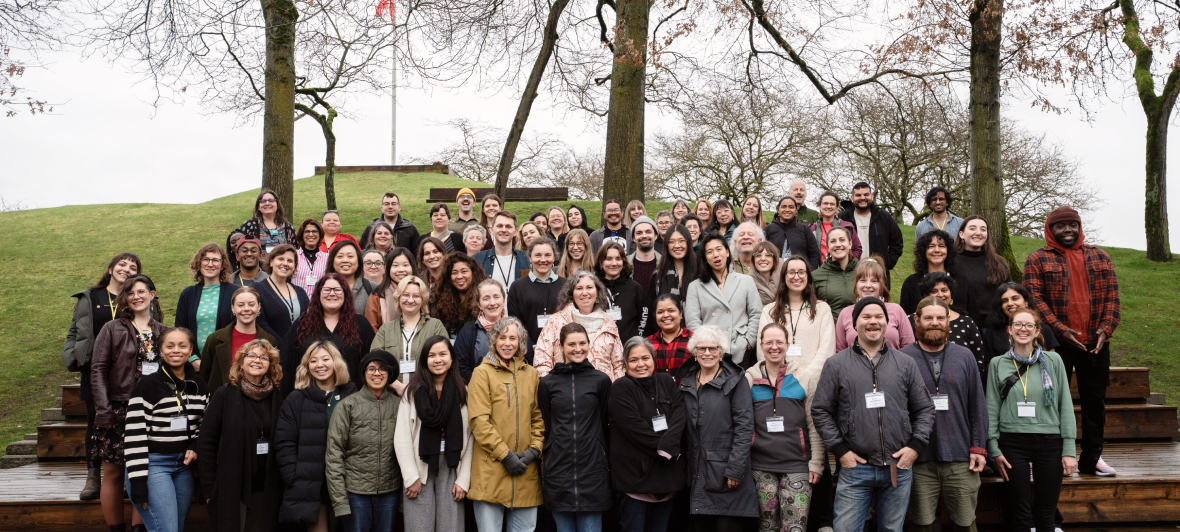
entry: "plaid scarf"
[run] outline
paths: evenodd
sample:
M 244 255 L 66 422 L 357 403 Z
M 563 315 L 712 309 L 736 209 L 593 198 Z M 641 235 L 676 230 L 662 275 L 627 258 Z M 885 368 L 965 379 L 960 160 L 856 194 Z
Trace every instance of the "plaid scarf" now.
M 1017 355 L 1011 348 L 1006 356 L 1021 365 L 1028 366 L 1039 363 L 1041 370 L 1042 383 L 1047 406 L 1054 407 L 1053 383 L 1049 373 L 1048 365 L 1049 359 L 1043 355 L 1043 352 L 1040 346 L 1036 346 L 1032 354 L 1028 358 L 1023 358 Z

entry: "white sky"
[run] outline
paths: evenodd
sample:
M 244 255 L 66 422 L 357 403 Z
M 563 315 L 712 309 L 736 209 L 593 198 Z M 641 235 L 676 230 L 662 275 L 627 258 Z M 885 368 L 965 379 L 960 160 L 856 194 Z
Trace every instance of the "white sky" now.
M 235 129 L 233 117 L 203 115 L 195 99 L 152 108 L 152 87 L 136 83 L 140 77 L 97 58 L 81 63 L 76 53 L 46 55 L 48 70 L 30 70 L 18 83 L 36 97 L 63 103 L 50 115 L 0 118 L 0 144 L 5 164 L 0 177 L 0 195 L 8 202 L 20 201 L 32 207 L 121 202 L 162 202 L 195 203 L 256 187 L 260 180 L 261 120 Z M 1004 118 L 1018 120 L 1027 128 L 1065 142 L 1067 151 L 1081 162 L 1081 174 L 1101 191 L 1101 203 L 1086 234 L 1097 233 L 1103 244 L 1144 249 L 1143 219 L 1145 119 L 1135 100 L 1101 106 L 1092 125 L 1081 121 L 1077 112 L 1060 116 L 1042 113 L 1019 101 L 1008 102 Z M 493 94 L 402 89 L 399 95 L 399 162 L 414 156 L 425 157 L 459 138 L 444 122 L 463 117 L 507 130 L 518 103 L 511 91 Z M 352 103 L 357 120 L 337 119 L 337 165 L 389 164 L 390 97 L 374 96 Z M 579 147 L 603 143 L 601 130 L 587 127 L 590 116 L 548 108 L 553 100 L 543 93 L 534 107 L 528 126 L 532 134 L 561 135 L 566 143 Z M 296 125 L 296 177 L 307 177 L 323 160 L 323 141 L 318 125 L 306 118 Z M 1180 185 L 1169 187 L 1172 249 L 1180 252 Z M 1180 163 L 1180 139 L 1174 139 L 1168 151 L 1174 166 Z M 671 122 L 649 115 L 648 134 Z

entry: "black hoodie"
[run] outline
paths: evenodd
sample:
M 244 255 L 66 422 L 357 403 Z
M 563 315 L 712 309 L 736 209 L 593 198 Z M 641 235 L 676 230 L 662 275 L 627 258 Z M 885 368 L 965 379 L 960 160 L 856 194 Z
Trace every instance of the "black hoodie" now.
M 791 254 L 797 254 L 806 257 L 812 270 L 817 269 L 822 263 L 822 254 L 814 235 L 805 223 L 800 223 L 797 218 L 783 223 L 776 215 L 775 221 L 767 225 L 764 232 L 766 240 L 774 244 L 783 253 L 790 249 Z
M 635 336 L 647 336 L 647 331 L 654 322 L 651 318 L 650 303 L 646 293 L 640 284 L 629 277 L 620 277 L 610 281 L 599 276 L 600 281 L 604 284 L 608 292 L 607 297 L 610 307 L 619 309 L 621 319 L 616 320 L 616 324 L 619 330 L 619 338 L 624 343 L 629 339 Z

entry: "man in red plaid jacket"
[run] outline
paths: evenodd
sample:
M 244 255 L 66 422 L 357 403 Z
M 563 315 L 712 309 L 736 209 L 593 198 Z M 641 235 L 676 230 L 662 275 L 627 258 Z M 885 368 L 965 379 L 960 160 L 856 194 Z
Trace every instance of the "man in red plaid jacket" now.
M 1108 254 L 1094 246 L 1085 244 L 1079 214 L 1067 205 L 1054 210 L 1046 220 L 1045 236 L 1047 245 L 1029 255 L 1024 266 L 1023 284 L 1030 292 L 1033 303 L 1060 342 L 1058 352 L 1065 364 L 1067 381 L 1076 371 L 1082 416 L 1081 453 L 1078 465 L 1079 473 L 1111 476 L 1116 472 L 1101 459 L 1104 431 L 1106 389 L 1109 385 L 1110 356 L 1108 343 L 1120 321 L 1120 306 L 1117 281 L 1112 262 Z

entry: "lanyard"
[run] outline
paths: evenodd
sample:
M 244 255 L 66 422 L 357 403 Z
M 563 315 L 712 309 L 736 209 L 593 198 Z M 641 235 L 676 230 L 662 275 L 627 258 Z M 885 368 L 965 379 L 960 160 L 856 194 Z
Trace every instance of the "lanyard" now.
M 295 320 L 295 316 L 293 298 L 284 298 L 283 295 L 291 295 L 290 287 L 288 286 L 287 294 L 283 294 L 279 291 L 277 286 L 269 276 L 267 280 L 274 290 L 277 296 L 278 295 L 288 309 L 290 319 L 293 323 Z
M 1023 377 L 1020 373 L 1020 368 L 1014 359 L 1013 361 L 1014 365 L 1016 369 L 1016 373 L 1022 385 L 1024 392 L 1024 398 L 1026 403 L 1028 399 L 1027 394 L 1027 384 L 1026 380 L 1027 372 L 1027 366 Z
M 777 400 L 779 397 L 779 388 L 781 387 L 783 379 L 779 378 L 777 382 L 771 379 L 768 375 L 765 368 L 765 361 L 760 364 L 760 369 L 762 376 L 770 382 L 775 383 L 771 385 L 773 394 L 772 397 L 772 415 L 777 418 Z M 786 364 L 785 359 L 783 364 Z
M 798 322 L 795 321 L 793 317 L 793 309 L 787 304 L 789 318 L 791 327 L 791 335 L 789 341 L 791 344 L 796 343 L 796 333 L 798 325 Z M 807 305 L 806 301 L 800 309 L 800 318 L 802 318 L 802 311 Z
M 936 376 L 930 360 L 931 356 L 924 350 L 919 349 L 923 354 L 923 358 L 935 382 L 936 391 L 936 395 L 940 395 L 940 384 L 942 371 L 940 370 Z M 944 348 L 934 357 L 937 361 L 938 356 L 944 356 L 946 351 L 945 345 Z M 943 362 L 945 365 L 945 356 Z
M 943 226 L 939 226 L 933 215 L 930 216 L 930 220 L 933 226 L 939 230 L 944 230 L 948 222 L 949 224 L 949 212 L 944 221 L 942 225 Z
M 510 257 L 509 264 L 509 268 L 505 269 L 503 267 L 499 256 L 494 256 L 495 266 L 497 268 L 504 273 L 503 279 L 503 283 L 506 288 L 511 281 L 512 273 L 515 266 L 516 260 L 515 252 Z
M 409 336 L 407 338 L 404 319 L 402 322 L 402 330 L 401 334 L 403 339 L 403 360 L 410 361 L 411 344 L 417 333 L 419 328 L 418 326 L 424 318 L 420 316 L 419 323 L 415 325 L 414 329 L 410 330 Z
M 108 301 L 111 314 L 111 318 L 113 321 L 116 317 L 116 308 L 115 303 L 109 291 L 105 291 L 108 297 Z
M 186 416 L 186 411 L 185 407 L 181 404 L 181 392 L 179 387 L 171 375 L 169 371 L 165 370 L 163 372 L 168 379 L 172 382 L 173 386 L 174 398 L 176 400 L 179 412 L 178 413 L 178 417 L 182 416 Z
M 552 295 L 552 286 L 555 282 L 544 282 L 541 280 L 530 283 L 534 286 L 537 294 L 543 296 L 541 297 L 544 307 L 543 314 L 548 316 L 548 304 Z M 538 287 L 535 285 L 541 285 L 545 288 Z M 552 271 L 549 276 L 555 275 Z

